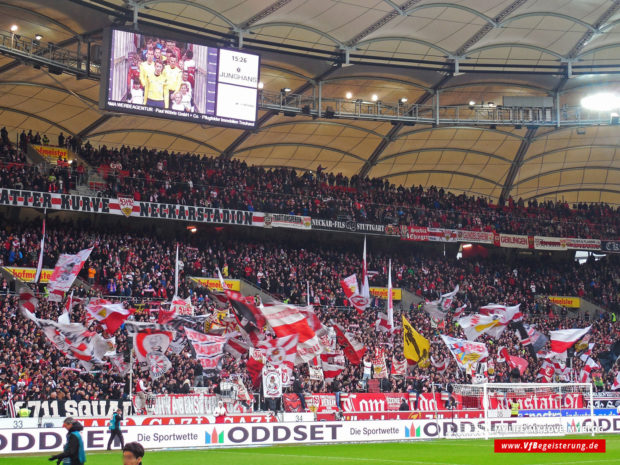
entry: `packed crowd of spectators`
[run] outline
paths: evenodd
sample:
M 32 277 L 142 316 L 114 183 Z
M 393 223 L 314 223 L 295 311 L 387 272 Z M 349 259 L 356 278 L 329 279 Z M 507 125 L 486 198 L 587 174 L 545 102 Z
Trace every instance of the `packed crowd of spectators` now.
M 377 272 L 370 284 L 385 286 L 387 279 L 387 260 L 391 258 L 394 284 L 430 300 L 460 284 L 456 305 L 467 303 L 471 312 L 489 302 L 520 303 L 526 322 L 544 333 L 554 329 L 593 326 L 591 342 L 596 342 L 594 353 L 606 350 L 618 337 L 618 326 L 611 312 L 601 311 L 590 318 L 554 308 L 538 294 L 582 295 L 618 313 L 618 258 L 613 256 L 581 265 L 564 261 L 556 263 L 546 258 L 463 259 L 447 258 L 433 249 L 411 247 L 405 250 L 373 250 L 371 241 L 369 248 L 369 267 Z M 402 336 L 376 332 L 375 321 L 379 310 L 384 311 L 385 303 L 375 298 L 361 317 L 348 306 L 338 281 L 351 273 L 360 272 L 361 244 L 331 245 L 310 241 L 299 246 L 293 239 L 280 238 L 277 242 L 247 240 L 230 229 L 218 233 L 187 235 L 180 242 L 180 258 L 183 263 L 178 294 L 182 297 L 191 296 L 197 314 L 211 314 L 215 308 L 206 291 L 189 283 L 187 276 L 215 276 L 218 266 L 226 276 L 245 279 L 283 300 L 303 304 L 307 301 L 306 282 L 310 284 L 310 301 L 316 304 L 317 315 L 327 327 L 338 322 L 362 341 L 371 355 L 375 347 L 384 347 L 389 370 L 393 356 L 402 359 Z M 76 296 L 110 295 L 112 299 L 124 297 L 128 305 L 138 309 L 135 318 L 143 320 L 156 317 L 157 312 L 149 312 L 174 294 L 175 241 L 147 232 L 121 232 L 119 228 L 96 227 L 84 220 L 80 225 L 48 220 L 44 265 L 52 268 L 60 253 L 71 253 L 96 245 L 81 274 L 81 279 L 94 285 L 76 284 Z M 81 371 L 77 362 L 50 348 L 45 336 L 19 314 L 16 296 L 9 295 L 12 286 L 5 280 L 0 286 L 0 352 L 0 396 L 4 402 L 10 390 L 16 399 L 94 399 L 117 398 L 128 393 L 127 378 L 116 375 L 108 368 L 90 373 Z M 432 382 L 445 387 L 449 384 L 469 381 L 458 369 L 439 337 L 439 333 L 463 337 L 461 330 L 449 317 L 440 329 L 420 307 L 401 308 L 398 304 L 394 321 L 399 322 L 402 311 L 418 331 L 431 340 L 434 361 L 449 361 L 448 370 L 411 368 L 407 378 L 390 377 L 384 389 L 400 392 L 429 390 Z M 40 224 L 6 224 L 0 231 L 1 265 L 36 266 L 41 231 Z M 195 383 L 201 369 L 187 348 L 179 354 L 168 354 L 172 362 L 172 370 L 151 384 L 153 392 L 187 392 Z M 363 380 L 363 366 L 347 363 L 345 371 L 332 383 L 312 382 L 303 367 L 297 376 L 306 381 L 306 389 L 318 392 L 334 391 L 357 392 L 367 388 Z M 531 357 L 521 345 L 513 330 L 508 328 L 497 342 L 484 336 L 492 360 L 496 360 L 498 346 L 506 346 L 511 354 L 525 357 L 530 362 L 523 381 L 535 381 L 541 361 Z M 244 358 L 237 360 L 225 354 L 222 372 L 205 383 L 216 390 L 219 383 L 231 374 L 242 374 L 249 386 Z M 37 316 L 57 320 L 61 307 L 42 298 Z M 129 341 L 122 329 L 115 333 L 118 353 L 129 353 Z M 505 364 L 496 363 L 495 381 L 506 381 L 511 373 Z M 71 315 L 73 321 L 85 321 L 84 307 L 80 304 Z M 608 389 L 615 375 L 614 370 L 604 375 L 603 383 Z M 576 374 L 582 362 L 575 358 Z
M 618 207 L 604 204 L 569 204 L 560 202 L 514 199 L 501 199 L 498 206 L 485 197 L 457 195 L 437 187 L 396 186 L 383 179 L 354 176 L 349 178 L 341 174 L 329 173 L 320 165 L 317 170 L 298 173 L 294 169 L 251 166 L 240 160 L 127 147 L 116 148 L 94 147 L 88 143 L 80 144 L 77 138 L 63 137 L 58 142 L 72 149 L 104 178 L 105 183 L 95 185 L 102 195 L 114 198 L 119 195 L 131 196 L 136 200 L 309 216 L 313 218 L 391 225 L 408 225 L 532 235 L 611 239 L 620 239 L 620 214 Z M 27 188 L 56 192 L 67 192 L 86 180 L 85 167 L 78 162 L 68 167 L 55 166 L 51 172 L 38 174 L 32 167 L 3 168 L 0 174 L 1 187 Z M 32 135 L 22 134 L 27 142 Z

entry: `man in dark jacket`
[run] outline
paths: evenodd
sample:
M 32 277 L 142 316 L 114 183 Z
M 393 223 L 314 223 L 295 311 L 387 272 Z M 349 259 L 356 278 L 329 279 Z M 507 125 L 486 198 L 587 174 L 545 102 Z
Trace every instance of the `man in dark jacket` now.
M 293 383 L 293 391 L 298 397 L 300 401 L 303 411 L 306 411 L 307 409 L 304 396 L 304 389 L 305 387 L 300 373 L 297 374 Z
M 68 431 L 67 436 L 67 440 L 62 453 L 51 456 L 48 460 L 52 461 L 56 460 L 59 465 L 61 462 L 65 465 L 83 465 L 86 461 L 84 444 L 80 432 L 83 428 L 82 425 L 71 417 L 67 417 L 63 423 L 63 427 Z
M 111 419 L 109 427 L 110 433 L 109 442 L 108 440 L 107 450 L 110 450 L 114 438 L 118 436 L 119 440 L 121 444 L 121 449 L 125 448 L 124 447 L 124 439 L 121 430 L 121 422 L 123 418 L 122 415 L 122 411 L 119 407 L 114 413 Z

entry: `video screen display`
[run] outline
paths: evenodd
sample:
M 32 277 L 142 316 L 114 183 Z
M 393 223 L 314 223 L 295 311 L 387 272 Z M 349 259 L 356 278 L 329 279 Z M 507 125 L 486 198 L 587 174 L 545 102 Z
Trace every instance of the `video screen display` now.
M 109 69 L 103 70 L 102 91 L 100 106 L 107 110 L 221 126 L 251 128 L 255 126 L 257 115 L 257 104 L 260 60 L 259 56 L 235 50 L 223 49 L 112 28 L 110 32 L 109 51 Z

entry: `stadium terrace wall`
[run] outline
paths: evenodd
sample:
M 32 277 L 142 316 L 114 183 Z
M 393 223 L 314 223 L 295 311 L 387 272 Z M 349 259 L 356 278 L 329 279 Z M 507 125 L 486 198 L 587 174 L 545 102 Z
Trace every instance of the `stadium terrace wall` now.
M 0 193 L 0 206 L 40 208 L 44 209 L 113 215 L 201 223 L 308 230 L 312 229 L 387 236 L 409 241 L 424 242 L 459 243 L 463 242 L 493 245 L 499 247 L 557 251 L 578 250 L 602 251 L 609 253 L 620 253 L 620 241 L 604 240 L 588 238 L 567 238 L 502 234 L 485 231 L 474 231 L 416 226 L 375 225 L 350 221 L 323 220 L 304 216 L 267 213 L 246 210 L 224 209 L 163 203 L 141 202 L 129 197 L 110 198 L 8 189 L 1 188 Z
M 289 444 L 310 444 L 389 441 L 410 441 L 448 437 L 481 438 L 487 436 L 560 436 L 568 434 L 581 434 L 594 431 L 601 433 L 620 433 L 620 416 L 591 418 L 583 417 L 487 419 L 394 420 L 380 421 L 225 424 L 205 425 L 177 425 L 172 429 L 159 426 L 144 426 L 122 427 L 125 442 L 138 441 L 147 449 L 178 448 L 202 448 Z M 39 429 L 0 430 L 0 454 L 36 453 L 43 452 L 49 453 L 62 451 L 66 433 L 63 428 L 41 428 Z M 105 450 L 109 433 L 108 427 L 86 427 L 82 433 L 84 444 L 87 451 Z

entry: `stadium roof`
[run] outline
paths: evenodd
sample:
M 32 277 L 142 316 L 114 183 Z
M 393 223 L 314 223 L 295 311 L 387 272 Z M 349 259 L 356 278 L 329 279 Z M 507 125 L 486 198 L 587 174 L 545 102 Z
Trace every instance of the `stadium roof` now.
M 101 29 L 113 23 L 132 25 L 136 5 L 140 30 L 177 30 L 226 46 L 238 45 L 261 54 L 261 78 L 265 92 L 278 93 L 283 87 L 311 99 L 320 90 L 322 99 L 335 105 L 350 91 L 353 99 L 376 105 L 372 97 L 389 105 L 406 97 L 408 110 L 419 103 L 418 111 L 431 111 L 438 92 L 442 112 L 450 111 L 448 106 L 467 108 L 471 100 L 477 112 L 495 111 L 487 102 L 501 105 L 504 96 L 552 97 L 560 100 L 538 120 L 570 113 L 583 96 L 596 92 L 620 92 L 620 0 L 479 0 L 440 2 L 422 0 L 147 0 L 127 2 L 118 0 L 9 0 L 0 4 L 5 32 L 15 23 L 22 38 L 42 34 L 41 42 L 58 44 L 86 56 L 89 42 L 101 44 Z M 394 184 L 435 186 L 496 199 L 503 193 L 516 197 L 620 204 L 620 125 L 580 125 L 574 113 L 563 125 L 518 124 L 488 125 L 463 123 L 406 125 L 399 121 L 285 115 L 273 109 L 260 109 L 258 129 L 247 131 L 136 116 L 113 115 L 98 108 L 99 82 L 94 79 L 79 79 L 68 73 L 57 75 L 7 54 L 0 55 L 1 123 L 9 128 L 29 128 L 53 136 L 61 131 L 87 138 L 94 146 L 127 144 L 234 157 L 269 167 L 286 166 L 313 171 L 319 164 L 331 171 L 385 178 Z

